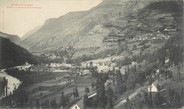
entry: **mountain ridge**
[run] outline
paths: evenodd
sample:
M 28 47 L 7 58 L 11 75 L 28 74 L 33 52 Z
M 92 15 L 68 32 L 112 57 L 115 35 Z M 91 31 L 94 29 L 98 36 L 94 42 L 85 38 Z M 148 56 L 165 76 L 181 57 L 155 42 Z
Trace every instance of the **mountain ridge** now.
M 146 25 L 148 24 L 151 25 L 149 31 L 152 32 L 153 27 L 150 22 L 152 21 L 146 18 L 149 17 L 153 14 L 153 16 L 159 16 L 161 19 L 161 13 L 165 18 L 165 14 L 169 13 L 169 16 L 173 16 L 171 12 L 166 12 L 168 6 L 170 5 L 169 3 L 174 3 L 177 7 L 178 0 L 151 0 L 147 1 L 143 0 L 136 0 L 132 1 L 122 0 L 106 0 L 101 3 L 95 7 L 87 11 L 79 12 L 75 12 L 69 13 L 63 16 L 53 19 L 47 20 L 44 24 L 40 29 L 40 30 L 34 33 L 27 38 L 22 41 L 21 44 L 30 50 L 34 52 L 36 51 L 40 52 L 53 51 L 59 51 L 65 49 L 68 47 L 73 47 L 75 52 L 73 58 L 76 58 L 83 55 L 91 55 L 101 53 L 110 50 L 118 49 L 120 47 L 112 41 L 109 46 L 106 42 L 106 39 L 111 40 L 121 40 L 111 36 L 110 34 L 114 33 L 115 35 L 120 34 L 123 41 L 122 34 L 126 33 L 127 37 L 132 36 L 130 35 L 136 36 L 136 32 L 140 27 L 146 29 Z M 157 9 L 152 8 L 147 6 L 153 6 L 158 3 L 159 5 L 162 1 L 168 5 L 163 5 Z M 165 25 L 157 21 L 160 19 L 156 18 L 152 20 L 158 23 L 156 24 L 162 26 Z M 146 20 L 150 21 L 145 23 L 144 25 L 142 19 Z M 129 33 L 124 32 L 129 30 Z M 121 41 L 122 46 L 124 42 Z M 139 27 L 134 27 L 138 25 Z M 141 34 L 146 34 L 142 32 Z M 173 10 L 168 10 L 171 11 Z
M 33 55 L 28 51 L 22 47 L 21 47 L 10 41 L 10 39 L 6 38 L 5 38 L 0 35 L 0 48 L 1 46 L 0 53 L 0 69 L 3 69 L 12 67 L 25 64 L 27 62 L 32 64 L 36 64 L 37 62 Z
M 21 40 L 19 36 L 10 34 L 4 33 L 0 31 L 0 36 L 6 38 L 7 38 L 12 42 L 16 44 L 18 44 Z

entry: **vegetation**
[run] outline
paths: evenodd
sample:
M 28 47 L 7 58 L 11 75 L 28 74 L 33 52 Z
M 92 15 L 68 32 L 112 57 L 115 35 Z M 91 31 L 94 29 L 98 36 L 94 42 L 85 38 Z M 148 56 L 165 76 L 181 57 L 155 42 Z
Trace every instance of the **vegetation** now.
M 116 74 L 116 86 L 117 90 L 116 88 L 118 95 L 120 95 L 124 92 L 126 91 L 126 87 L 125 82 L 123 79 L 123 77 L 121 73 L 120 72 L 119 70 Z
M 27 62 L 31 64 L 37 64 L 37 62 L 33 55 L 30 53 L 25 49 L 11 42 L 9 41 L 11 40 L 1 37 L 0 38 L 1 47 L 0 51 L 1 49 L 0 58 L 0 69 L 8 68 L 16 66 L 25 64 L 25 62 Z
M 7 69 L 6 72 L 10 75 L 17 78 L 21 81 L 23 82 L 20 87 L 23 87 L 28 86 L 32 84 L 38 83 L 44 81 L 52 79 L 54 79 L 59 76 L 63 76 L 67 73 L 60 73 L 44 72 L 32 72 L 20 71 L 17 69 Z

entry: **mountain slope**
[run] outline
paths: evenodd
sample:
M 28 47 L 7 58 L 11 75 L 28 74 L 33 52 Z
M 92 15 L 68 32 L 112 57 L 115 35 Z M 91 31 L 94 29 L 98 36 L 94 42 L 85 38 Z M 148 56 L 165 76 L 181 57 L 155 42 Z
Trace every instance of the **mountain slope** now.
M 18 44 L 20 41 L 20 37 L 16 35 L 12 35 L 1 32 L 0 31 L 0 36 L 6 38 L 10 39 L 11 42 Z
M 34 52 L 60 51 L 69 47 L 75 48 L 74 49 L 72 58 L 76 58 L 85 55 L 89 56 L 96 55 L 93 57 L 98 57 L 110 55 L 116 55 L 126 50 L 132 50 L 132 46 L 137 45 L 137 43 L 129 44 L 130 41 L 138 42 L 139 41 L 134 41 L 135 39 L 153 38 L 153 34 L 157 40 L 157 38 L 169 36 L 170 37 L 175 36 L 178 26 L 176 22 L 180 19 L 182 10 L 180 4 L 178 0 L 136 0 L 132 1 L 122 0 L 104 0 L 102 3 L 88 11 L 78 12 L 72 12 L 58 18 L 52 19 L 47 20 L 43 26 L 36 32 L 32 34 L 21 42 L 21 45 L 25 47 Z M 153 46 L 160 46 L 160 44 L 155 45 Z M 165 23 L 162 22 L 166 19 Z M 167 25 L 168 22 L 171 25 Z
M 25 64 L 25 62 L 32 63 L 34 63 L 35 65 L 36 61 L 33 57 L 32 54 L 31 54 L 25 49 L 11 42 L 9 39 L 5 38 L 4 38 L 0 36 L 0 48 L 1 46 L 0 51 L 0 69 L 8 68 L 11 67 Z
M 40 29 L 42 27 L 40 26 L 37 27 L 33 29 L 34 30 L 28 31 L 23 37 L 22 35 L 21 40 L 23 40 L 29 36 L 30 35 L 34 33 Z

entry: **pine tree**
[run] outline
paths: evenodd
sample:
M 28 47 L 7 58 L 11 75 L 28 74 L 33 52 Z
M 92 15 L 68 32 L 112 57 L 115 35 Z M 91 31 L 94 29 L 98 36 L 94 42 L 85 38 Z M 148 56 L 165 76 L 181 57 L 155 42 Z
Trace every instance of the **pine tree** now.
M 97 87 L 96 85 L 97 91 L 97 102 L 98 108 L 104 109 L 105 107 L 105 101 L 104 103 L 105 99 L 105 88 L 104 84 L 105 82 L 102 77 L 101 77 L 97 79 Z
M 40 108 L 40 104 L 38 98 L 36 101 L 36 108 L 39 109 Z
M 88 98 L 87 94 L 85 94 L 83 100 L 83 109 L 86 109 L 88 106 Z
M 178 64 L 177 73 L 177 80 L 180 81 L 181 79 L 181 75 L 180 66 Z
M 76 85 L 74 89 L 73 87 L 73 94 L 75 100 L 79 95 L 78 89 Z
M 107 102 L 106 109 L 112 109 L 113 107 L 113 98 L 114 94 L 113 96 L 113 91 L 111 87 L 109 87 L 107 91 L 107 95 L 106 93 L 107 97 Z
M 85 87 L 85 92 L 87 95 L 90 91 L 88 87 Z
M 65 96 L 63 90 L 61 93 L 60 101 L 60 105 L 64 107 L 65 104 L 64 103 Z
M 118 71 L 116 75 L 116 81 L 117 85 L 116 83 L 117 90 L 117 93 L 120 94 L 121 94 L 126 90 L 122 76 L 122 74 Z

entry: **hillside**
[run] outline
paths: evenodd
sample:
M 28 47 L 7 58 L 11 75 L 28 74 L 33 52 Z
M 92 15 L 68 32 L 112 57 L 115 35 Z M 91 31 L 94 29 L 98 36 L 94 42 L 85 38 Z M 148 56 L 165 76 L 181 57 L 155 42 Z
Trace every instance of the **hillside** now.
M 54 51 L 60 51 L 65 50 L 69 48 L 73 48 L 72 55 L 72 59 L 85 56 L 95 58 L 105 57 L 109 56 L 118 55 L 135 55 L 141 52 L 145 52 L 159 49 L 167 40 L 178 35 L 179 28 L 181 23 L 182 13 L 182 6 L 179 0 L 142 0 L 126 1 L 128 0 L 104 0 L 101 4 L 87 11 L 79 12 L 72 12 L 58 18 L 51 19 L 47 20 L 41 28 L 37 31 L 33 33 L 26 38 L 22 42 L 21 40 L 21 45 L 26 48 L 33 52 L 39 52 L 44 53 Z
M 33 29 L 34 30 L 29 31 L 24 35 L 21 37 L 21 40 L 23 40 L 33 33 L 39 30 L 40 28 L 40 26 L 37 27 Z
M 2 32 L 0 32 L 0 36 L 6 38 L 10 39 L 11 42 L 18 44 L 20 41 L 20 37 L 16 35 L 7 34 Z
M 25 49 L 11 42 L 9 39 L 5 38 L 4 38 L 0 36 L 0 48 L 1 46 L 0 51 L 0 69 L 8 68 L 11 67 L 25 64 L 25 62 L 32 63 L 34 63 L 35 65 L 36 61 L 32 55 L 31 53 L 30 53 Z

